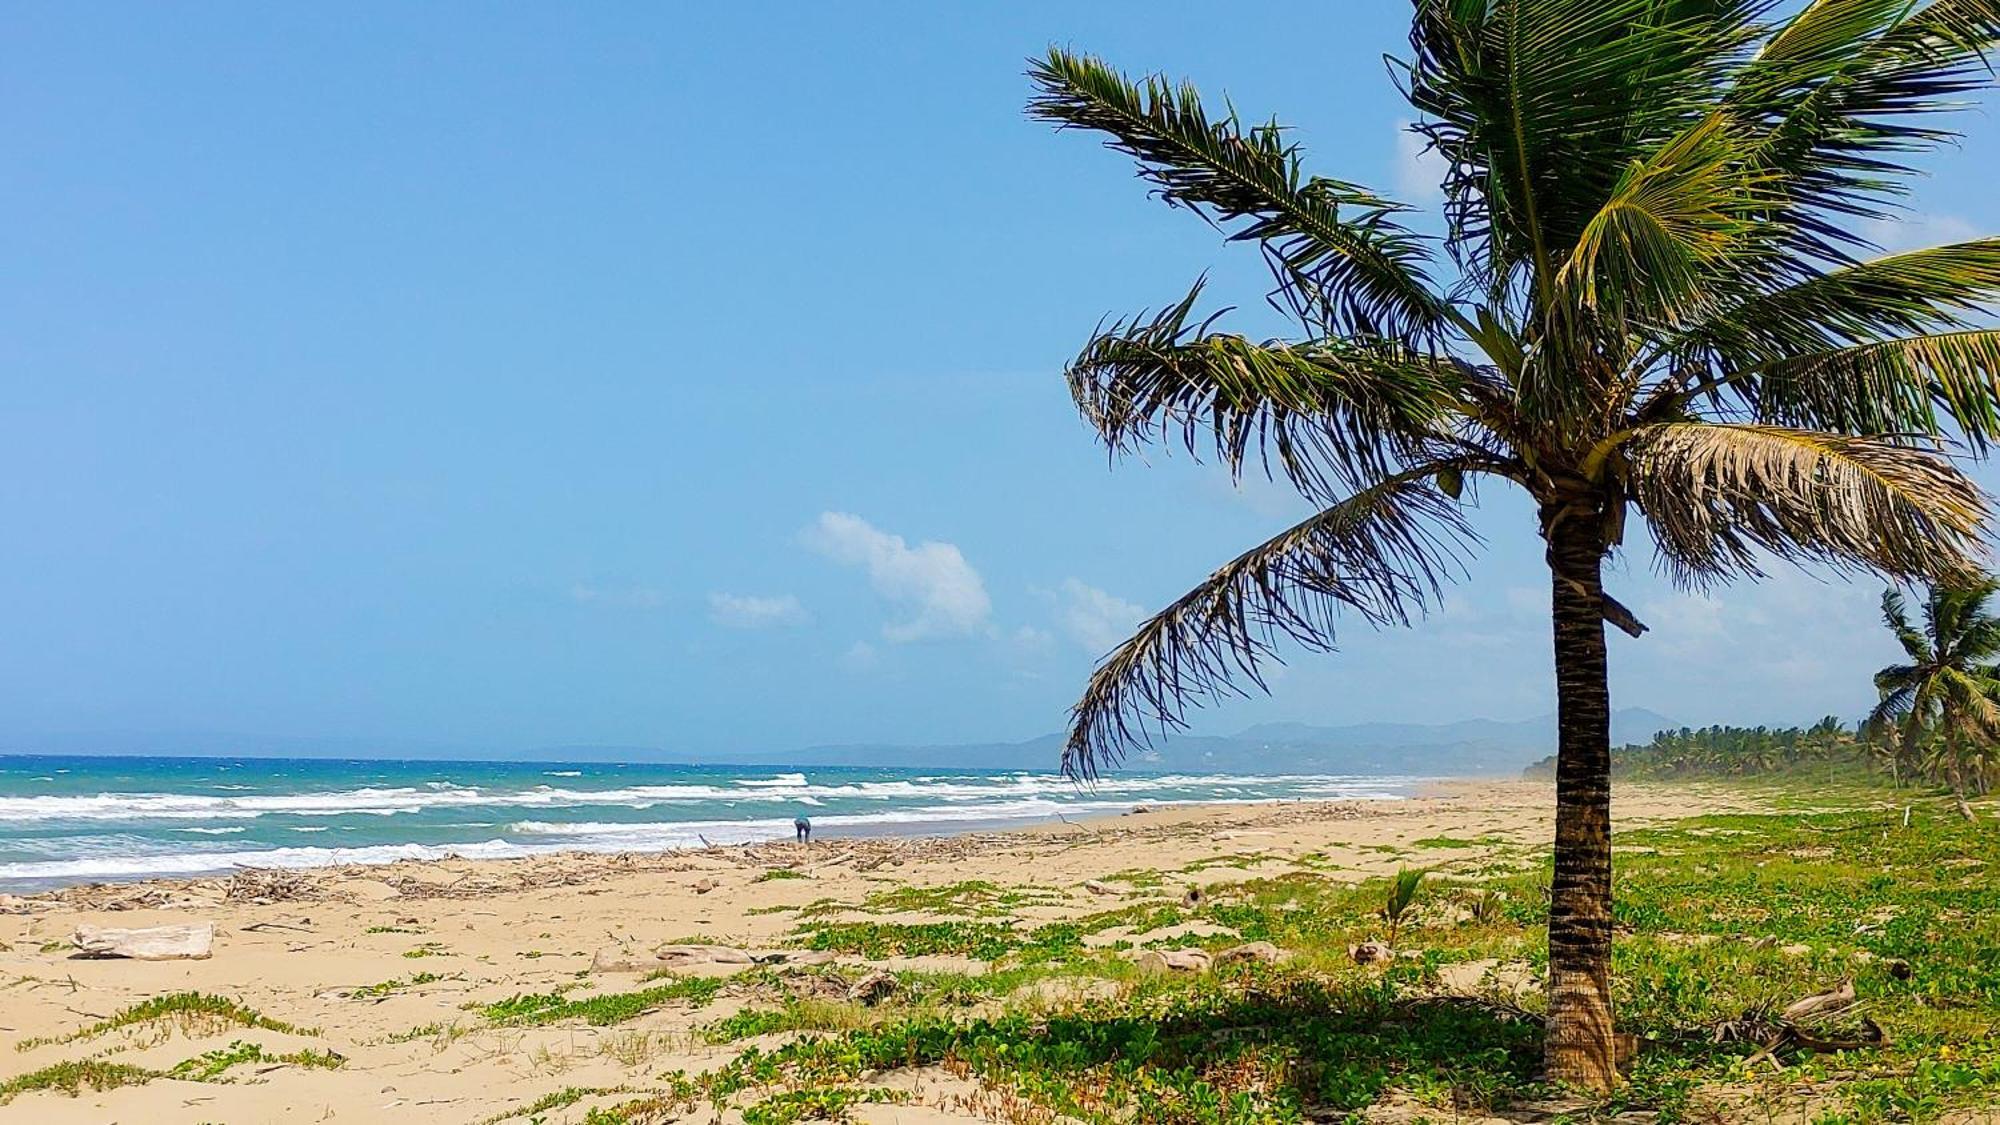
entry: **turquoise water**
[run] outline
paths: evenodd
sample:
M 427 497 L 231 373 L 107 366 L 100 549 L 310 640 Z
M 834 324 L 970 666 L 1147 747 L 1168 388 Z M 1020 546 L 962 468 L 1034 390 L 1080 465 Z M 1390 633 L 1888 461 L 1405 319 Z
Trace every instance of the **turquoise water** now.
M 565 850 L 648 851 L 791 837 L 794 816 L 810 816 L 818 839 L 846 835 L 935 834 L 1123 811 L 1137 804 L 1387 798 L 1407 794 L 1413 779 L 1391 777 L 1170 775 L 1120 774 L 1084 789 L 1053 773 L 828 767 L 793 768 L 629 764 L 81 756 L 0 756 L 0 889 L 19 890 L 62 883 L 225 871 L 238 866 L 306 867 L 448 856 L 509 857 Z

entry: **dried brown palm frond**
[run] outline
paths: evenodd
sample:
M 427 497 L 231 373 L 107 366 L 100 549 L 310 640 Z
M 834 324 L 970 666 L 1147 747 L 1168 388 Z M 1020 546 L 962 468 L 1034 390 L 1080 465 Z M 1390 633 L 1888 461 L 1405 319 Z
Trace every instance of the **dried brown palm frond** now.
M 1841 568 L 1865 567 L 1893 576 L 1969 574 L 1976 570 L 1987 507 L 1979 488 L 1939 454 L 1898 441 L 1755 425 L 1684 422 L 1637 427 L 1623 442 L 1624 471 L 1635 501 L 1646 514 L 1658 551 L 1677 578 L 1694 584 L 1758 572 L 1759 554 Z

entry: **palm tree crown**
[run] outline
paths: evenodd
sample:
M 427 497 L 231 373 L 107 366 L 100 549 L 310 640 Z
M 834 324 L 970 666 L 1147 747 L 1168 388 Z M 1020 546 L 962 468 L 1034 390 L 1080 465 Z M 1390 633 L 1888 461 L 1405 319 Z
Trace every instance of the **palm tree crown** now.
M 1757 575 L 1770 558 L 1904 578 L 1961 576 L 1975 568 L 1987 511 L 1984 496 L 1944 455 L 1951 434 L 1979 453 L 2000 434 L 2000 334 L 1976 318 L 2000 289 L 2000 238 L 1880 255 L 1855 231 L 1860 221 L 1894 215 L 1915 154 L 1952 137 L 1938 118 L 1988 79 L 1982 57 L 2000 37 L 1999 0 L 1749 0 L 1418 0 L 1401 85 L 1444 172 L 1445 237 L 1423 238 L 1403 222 L 1409 209 L 1353 182 L 1310 174 L 1284 129 L 1211 113 L 1196 89 L 1158 77 L 1130 80 L 1095 58 L 1057 49 L 1031 63 L 1034 117 L 1102 134 L 1168 205 L 1192 210 L 1265 256 L 1291 339 L 1249 340 L 1204 311 L 1201 283 L 1159 310 L 1101 327 L 1066 372 L 1079 409 L 1114 451 L 1157 440 L 1213 452 L 1235 472 L 1260 465 L 1314 502 L 1316 514 L 1227 562 L 1105 658 L 1075 709 L 1063 765 L 1088 776 L 1160 728 L 1180 725 L 1191 702 L 1244 689 L 1283 639 L 1330 649 L 1343 610 L 1376 624 L 1408 621 L 1465 571 L 1477 541 L 1462 512 L 1482 481 L 1518 486 L 1535 501 L 1551 570 L 1559 713 L 1556 863 L 1551 919 L 1550 1073 L 1600 1086 L 1611 1081 L 1608 689 L 1603 624 L 1643 629 L 1600 583 L 1636 512 L 1664 568 L 1686 586 Z
M 1909 662 L 1883 668 L 1874 678 L 1881 700 L 1867 724 L 1880 732 L 1895 730 L 1900 758 L 1915 756 L 1926 733 L 1938 736 L 1941 744 L 1938 764 L 1962 795 L 1967 781 L 1983 780 L 1985 753 L 2000 736 L 2000 667 L 2000 621 L 1989 608 L 2000 581 L 1985 578 L 1955 586 L 1933 585 L 1924 601 L 1922 628 L 1911 622 L 1903 594 L 1890 588 L 1882 598 L 1882 617 L 1902 647 Z
M 1644 517 L 1662 563 L 1689 585 L 1757 573 L 1761 555 L 1920 577 L 1970 568 L 1985 509 L 1980 492 L 1937 452 L 1949 425 L 1979 450 L 1999 432 L 2000 333 L 1968 320 L 2000 286 L 2000 238 L 1868 258 L 1853 221 L 1892 213 L 1911 153 L 1950 136 L 1927 118 L 1982 81 L 1981 53 L 2000 33 L 2000 0 L 1813 4 L 1786 25 L 1769 26 L 1761 0 L 1425 0 L 1418 4 L 1406 88 L 1432 146 L 1448 163 L 1444 252 L 1399 221 L 1407 209 L 1355 184 L 1305 174 L 1300 151 L 1279 127 L 1211 117 L 1192 86 L 1124 78 L 1100 61 L 1058 49 L 1032 64 L 1037 117 L 1106 134 L 1169 204 L 1193 209 L 1264 252 L 1299 338 L 1254 342 L 1198 315 L 1202 285 L 1157 313 L 1114 324 L 1094 337 L 1068 371 L 1078 405 L 1114 449 L 1162 436 L 1213 448 L 1234 471 L 1263 459 L 1324 510 L 1232 561 L 1153 619 L 1098 672 L 1079 710 L 1065 761 L 1086 773 L 1144 736 L 1135 718 L 1177 724 L 1190 697 L 1229 691 L 1280 635 L 1325 648 L 1338 607 L 1379 624 L 1421 612 L 1475 544 L 1456 502 L 1481 477 L 1520 485 L 1543 506 L 1543 522 L 1588 521 L 1615 547 L 1631 510 Z

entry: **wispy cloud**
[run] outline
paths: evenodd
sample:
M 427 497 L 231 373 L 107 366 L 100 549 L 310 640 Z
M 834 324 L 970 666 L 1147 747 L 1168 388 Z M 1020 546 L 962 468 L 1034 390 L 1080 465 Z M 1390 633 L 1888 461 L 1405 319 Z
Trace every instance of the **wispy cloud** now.
M 1904 215 L 1898 218 L 1870 220 L 1862 225 L 1861 233 L 1869 240 L 1892 254 L 1980 238 L 1980 230 L 1970 221 L 1954 215 L 1917 212 Z
M 798 598 L 789 594 L 772 596 L 740 595 L 723 592 L 712 592 L 708 596 L 711 620 L 725 627 L 741 629 L 761 629 L 799 625 L 809 620 L 809 615 Z
M 835 562 L 864 569 L 875 592 L 898 612 L 898 617 L 883 626 L 882 636 L 895 644 L 988 632 L 992 605 L 982 578 L 955 544 L 927 540 L 911 546 L 903 537 L 882 531 L 860 517 L 849 513 L 825 512 L 802 535 L 807 546 Z
M 591 604 L 617 608 L 650 610 L 662 608 L 666 603 L 666 595 L 660 590 L 643 586 L 613 587 L 601 587 L 579 583 L 572 586 L 570 592 L 571 600 L 583 604 Z
M 840 659 L 841 667 L 850 672 L 863 672 L 874 668 L 879 662 L 879 653 L 875 646 L 866 641 L 857 641 L 842 654 Z
M 1058 623 L 1067 636 L 1096 655 L 1101 655 L 1126 640 L 1134 628 L 1147 614 L 1143 607 L 1071 577 L 1064 580 L 1054 593 Z

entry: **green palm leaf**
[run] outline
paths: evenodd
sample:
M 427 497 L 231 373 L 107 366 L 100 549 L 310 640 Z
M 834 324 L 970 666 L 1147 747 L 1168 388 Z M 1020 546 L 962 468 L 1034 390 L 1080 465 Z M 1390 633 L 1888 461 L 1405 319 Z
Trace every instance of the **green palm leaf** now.
M 1212 121 L 1194 87 L 1153 76 L 1135 84 L 1097 59 L 1052 48 L 1046 58 L 1030 62 L 1030 76 L 1040 91 L 1028 108 L 1032 115 L 1064 126 L 1105 133 L 1108 146 L 1138 160 L 1142 176 L 1169 205 L 1192 207 L 1219 224 L 1233 227 L 1231 239 L 1263 244 L 1293 307 L 1345 331 L 1403 339 L 1437 334 L 1448 321 L 1445 305 L 1428 284 L 1429 252 L 1422 241 L 1394 219 L 1403 208 L 1351 183 L 1302 175 L 1298 151 L 1275 124 L 1245 129 L 1234 115 Z
M 1194 454 L 1205 441 L 1235 473 L 1260 454 L 1276 457 L 1280 469 L 1306 494 L 1323 498 L 1333 491 L 1328 470 L 1343 483 L 1378 480 L 1397 456 L 1409 457 L 1420 444 L 1441 434 L 1458 403 L 1455 389 L 1470 376 L 1463 367 L 1380 340 L 1257 343 L 1236 335 L 1209 331 L 1209 323 L 1192 320 L 1199 284 L 1187 298 L 1153 316 L 1115 324 L 1092 339 L 1066 371 L 1079 410 L 1111 448 L 1122 451 L 1150 438 L 1178 439 Z
M 1149 726 L 1180 728 L 1190 699 L 1243 693 L 1239 679 L 1263 686 L 1260 663 L 1272 658 L 1281 637 L 1322 652 L 1334 644 L 1336 619 L 1344 609 L 1373 624 L 1405 623 L 1435 602 L 1443 583 L 1459 577 L 1470 548 L 1479 542 L 1456 504 L 1432 483 L 1439 472 L 1465 467 L 1440 463 L 1395 475 L 1320 512 L 1228 562 L 1197 587 L 1142 624 L 1133 637 L 1103 659 L 1074 710 L 1062 768 L 1087 777 L 1118 761 L 1127 747 L 1147 744 Z
M 2000 238 L 1987 238 L 1886 256 L 1813 275 L 1801 281 L 1736 302 L 1680 337 L 1676 347 L 1685 352 L 1714 354 L 1723 370 L 1750 368 L 1823 352 L 1833 347 L 1877 343 L 1885 336 L 1928 335 L 1942 329 L 1963 329 L 1965 316 L 1983 311 L 2000 291 Z
M 1849 433 L 1922 433 L 1942 438 L 1952 428 L 1980 450 L 2000 435 L 2000 329 L 1971 329 L 1962 331 L 1885 340 L 1792 357 L 1759 369 L 1737 383 L 1760 421 L 1787 426 L 1821 428 Z

